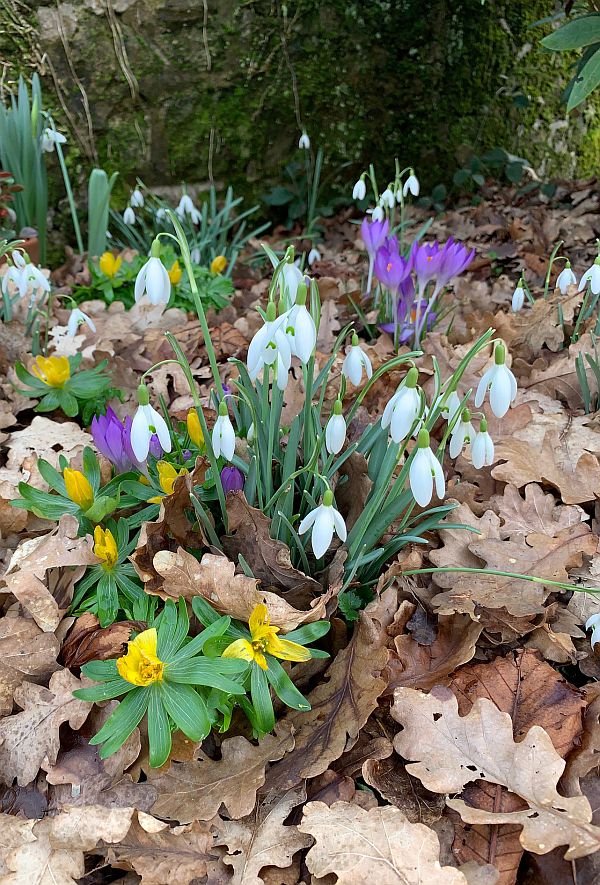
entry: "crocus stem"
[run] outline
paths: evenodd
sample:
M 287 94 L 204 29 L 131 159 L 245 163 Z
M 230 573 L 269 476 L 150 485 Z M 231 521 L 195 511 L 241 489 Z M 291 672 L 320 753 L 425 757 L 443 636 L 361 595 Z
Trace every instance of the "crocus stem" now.
M 434 291 L 429 301 L 419 324 L 415 323 L 416 342 L 420 342 L 422 331 L 428 327 L 426 327 L 427 319 L 436 301 L 440 291 Z
M 70 209 L 79 253 L 81 256 L 84 252 L 84 247 L 76 208 L 71 185 L 69 175 L 67 170 L 61 145 L 58 141 L 55 145 L 64 182 Z
M 463 573 L 484 574 L 507 577 L 555 587 L 566 590 L 585 592 L 600 594 L 600 588 L 591 588 L 583 586 L 578 586 L 568 583 L 555 581 L 536 576 L 491 569 L 480 568 L 456 567 L 437 567 L 431 568 L 404 570 L 400 573 L 404 575 L 431 574 L 440 572 L 453 573 Z
M 365 297 L 369 297 L 371 293 L 372 282 L 374 266 L 374 255 L 369 255 L 369 261 L 368 274 L 366 288 Z

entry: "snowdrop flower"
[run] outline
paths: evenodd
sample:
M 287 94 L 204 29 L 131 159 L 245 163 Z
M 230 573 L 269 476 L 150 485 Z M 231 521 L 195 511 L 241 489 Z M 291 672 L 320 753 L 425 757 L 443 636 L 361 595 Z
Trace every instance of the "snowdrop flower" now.
M 96 332 L 96 328 L 94 323 L 88 315 L 78 308 L 74 308 L 71 312 L 68 322 L 67 331 L 68 336 L 74 337 L 77 331 L 78 326 L 85 323 L 90 329 L 92 332 Z
M 13 264 L 7 271 L 2 280 L 2 291 L 5 296 L 8 292 L 8 285 L 11 281 L 18 290 L 19 297 L 24 297 L 31 285 L 33 294 L 40 289 L 46 292 L 50 292 L 50 285 L 49 281 L 40 269 L 31 262 L 27 261 L 19 251 L 11 251 L 11 259 Z
M 156 211 L 155 215 L 156 221 L 160 221 L 164 220 L 167 216 L 166 215 L 166 211 L 164 207 L 159 207 Z
M 471 456 L 473 465 L 476 469 L 480 469 L 484 466 L 491 466 L 494 460 L 494 443 L 487 429 L 487 420 L 483 417 L 480 422 L 479 430 L 476 434 L 471 446 Z
M 150 258 L 140 270 L 137 276 L 134 289 L 134 293 L 136 304 L 146 293 L 152 305 L 157 305 L 162 303 L 167 304 L 169 300 L 171 291 L 171 281 L 167 270 L 162 263 L 159 257 L 160 251 L 160 243 L 156 238 L 152 245 Z
M 596 643 L 600 642 L 600 613 L 596 613 L 587 619 L 585 626 L 586 630 L 592 629 L 592 633 L 590 639 L 592 649 Z
M 266 322 L 253 337 L 248 348 L 247 361 L 247 367 L 250 378 L 253 382 L 265 366 L 272 366 L 281 356 L 281 367 L 277 365 L 278 373 L 280 368 L 287 374 L 291 364 L 291 348 L 285 332 L 285 324 L 289 315 L 285 313 L 276 318 L 276 307 L 274 302 L 269 302 L 266 311 Z
M 354 186 L 352 196 L 354 200 L 360 201 L 364 199 L 366 195 L 366 184 L 362 175 L 357 181 Z
M 445 493 L 445 480 L 440 463 L 431 450 L 429 432 L 424 428 L 419 431 L 417 442 L 417 449 L 412 459 L 409 471 L 409 481 L 411 490 L 416 502 L 422 507 L 428 506 L 432 498 L 434 483 L 437 496 L 441 501 Z
M 456 424 L 452 432 L 449 447 L 449 453 L 451 458 L 457 458 L 464 448 L 469 445 L 476 435 L 471 420 L 471 416 L 469 410 L 465 408 L 462 413 L 460 419 Z
M 385 216 L 383 206 L 379 205 L 373 209 L 371 213 L 373 221 L 380 221 L 384 220 Z
M 188 194 L 184 193 L 181 197 L 178 205 L 175 210 L 178 217 L 179 217 L 182 221 L 185 215 L 189 215 L 193 224 L 199 224 L 201 221 L 201 213 L 195 206 L 191 198 Z
M 126 225 L 131 226 L 135 225 L 136 221 L 136 217 L 132 207 L 131 206 L 127 206 L 123 214 L 123 220 Z
M 137 187 L 131 195 L 130 202 L 130 206 L 137 208 L 142 208 L 144 205 L 144 197 L 141 191 Z
M 379 202 L 381 207 L 388 207 L 389 209 L 393 209 L 395 205 L 395 197 L 393 192 L 389 186 L 381 195 Z
M 255 438 L 255 429 L 253 421 L 249 426 L 246 437 L 247 441 L 250 445 L 254 442 Z
M 132 422 L 130 440 L 134 455 L 139 462 L 145 461 L 148 455 L 152 436 L 156 434 L 163 450 L 167 453 L 171 451 L 171 440 L 168 427 L 163 417 L 149 405 L 149 393 L 146 385 L 142 383 L 138 388 L 138 408 Z
M 196 248 L 192 249 L 190 255 L 192 263 L 199 265 L 201 262 L 201 256 L 200 249 L 196 247 Z
M 518 284 L 513 293 L 512 299 L 511 308 L 513 312 L 517 312 L 521 310 L 524 304 L 525 296 L 525 292 L 523 282 L 523 277 L 521 276 L 519 280 Z
M 372 366 L 370 359 L 360 347 L 358 336 L 354 333 L 351 340 L 351 347 L 344 360 L 342 367 L 342 374 L 356 387 L 360 385 L 362 379 L 363 369 L 368 380 L 371 378 L 373 373 Z
M 315 323 L 306 306 L 307 290 L 304 281 L 298 287 L 295 304 L 287 314 L 284 328 L 291 353 L 299 358 L 302 363 L 308 363 L 314 351 L 316 345 L 317 333 Z
M 310 138 L 306 132 L 302 132 L 298 144 L 298 148 L 304 150 L 310 150 Z
M 453 420 L 461 406 L 461 400 L 456 390 L 453 390 L 449 395 L 441 411 L 441 416 L 450 424 Z
M 569 262 L 567 259 L 564 269 L 559 274 L 556 281 L 556 285 L 563 296 L 567 293 L 569 286 L 577 284 L 577 280 Z
M 345 420 L 342 414 L 342 403 L 339 399 L 334 402 L 333 412 L 326 426 L 325 440 L 326 448 L 329 454 L 335 455 L 340 452 L 345 442 L 347 429 Z
M 596 295 L 600 293 L 600 256 L 598 256 L 594 262 L 582 276 L 578 287 L 578 291 L 581 291 L 586 288 L 588 282 L 590 283 L 592 294 Z
M 57 144 L 66 144 L 66 137 L 53 128 L 45 128 L 42 134 L 41 141 L 42 150 L 49 153 L 54 151 Z
M 321 254 L 317 248 L 313 247 L 309 252 L 307 261 L 310 267 L 317 261 L 321 261 Z
M 403 186 L 402 194 L 405 198 L 409 192 L 414 196 L 418 196 L 420 191 L 420 185 L 418 180 L 415 174 L 411 170 L 411 173 L 406 180 Z
M 222 401 L 219 405 L 219 413 L 213 429 L 211 439 L 215 457 L 224 457 L 227 461 L 231 461 L 233 457 L 235 449 L 235 432 L 228 414 L 226 402 Z
M 506 352 L 504 344 L 498 343 L 495 348 L 494 355 L 495 365 L 485 372 L 478 385 L 475 398 L 475 404 L 477 408 L 481 406 L 488 390 L 490 391 L 490 405 L 495 417 L 502 418 L 508 410 L 517 393 L 517 384 L 514 374 L 505 364 Z
M 343 543 L 346 539 L 347 532 L 345 523 L 341 515 L 333 506 L 333 494 L 329 489 L 323 495 L 322 504 L 308 514 L 301 522 L 298 529 L 299 534 L 303 534 L 312 528 L 311 545 L 315 557 L 319 559 L 323 556 L 331 544 L 335 532 Z
M 299 285 L 304 282 L 304 277 L 299 267 L 292 261 L 284 263 L 280 274 L 279 281 L 279 285 L 281 296 L 287 309 L 291 308 L 295 303 Z
M 405 379 L 397 391 L 390 399 L 385 407 L 381 422 L 383 429 L 389 426 L 392 438 L 395 443 L 399 443 L 407 437 L 413 425 L 420 416 L 422 405 L 421 394 L 417 388 L 418 370 L 413 366 L 407 374 Z

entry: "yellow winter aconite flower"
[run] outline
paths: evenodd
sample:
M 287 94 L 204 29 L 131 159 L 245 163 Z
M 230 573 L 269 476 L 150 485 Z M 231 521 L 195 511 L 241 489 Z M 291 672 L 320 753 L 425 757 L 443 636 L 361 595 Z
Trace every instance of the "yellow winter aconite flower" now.
M 268 669 L 265 653 L 281 659 L 296 662 L 309 660 L 311 656 L 310 651 L 300 644 L 280 638 L 276 635 L 281 628 L 271 626 L 267 608 L 263 603 L 254 607 L 249 620 L 249 627 L 251 635 L 251 640 L 239 639 L 230 644 L 222 653 L 222 657 L 242 659 L 250 662 L 255 661 L 264 670 Z
M 147 686 L 163 679 L 164 663 L 157 656 L 157 632 L 154 627 L 141 633 L 133 640 L 128 643 L 128 650 L 127 654 L 117 659 L 116 664 L 119 675 L 125 680 L 136 686 Z
M 32 368 L 32 374 L 38 378 L 45 384 L 50 387 L 57 388 L 62 388 L 64 384 L 70 377 L 70 365 L 67 356 L 59 356 L 44 357 L 39 354 L 36 358 L 35 364 Z
M 109 529 L 104 530 L 101 526 L 96 525 L 94 532 L 94 552 L 101 561 L 102 568 L 107 571 L 112 571 L 118 560 L 118 549 L 116 541 L 113 535 Z
M 80 506 L 83 511 L 88 510 L 92 505 L 94 501 L 94 493 L 91 485 L 86 477 L 81 471 L 66 467 L 63 473 L 67 495 L 69 499 Z
M 163 498 L 172 494 L 175 481 L 178 477 L 188 473 L 187 469 L 184 468 L 178 471 L 173 465 L 165 461 L 159 461 L 157 465 L 159 481 L 163 494 L 148 499 L 148 503 L 156 503 L 160 504 Z
M 204 437 L 198 414 L 196 409 L 190 409 L 186 417 L 187 430 L 191 440 L 198 448 L 204 448 Z
M 218 255 L 213 259 L 211 263 L 210 268 L 211 273 L 216 274 L 220 274 L 226 269 L 227 265 L 227 261 L 226 257 L 222 255 Z
M 175 286 L 180 282 L 183 274 L 182 269 L 180 265 L 178 260 L 175 260 L 168 271 L 168 276 L 172 285 Z
M 106 250 L 99 259 L 99 267 L 101 272 L 110 279 L 114 278 L 120 269 L 122 262 L 121 256 L 114 256 L 112 252 Z

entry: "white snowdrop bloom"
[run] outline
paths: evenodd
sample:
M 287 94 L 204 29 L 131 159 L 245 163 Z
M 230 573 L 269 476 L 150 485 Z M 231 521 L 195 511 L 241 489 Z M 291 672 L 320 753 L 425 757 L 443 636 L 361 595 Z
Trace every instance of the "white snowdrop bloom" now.
M 323 495 L 322 504 L 309 513 L 301 522 L 298 529 L 298 534 L 303 534 L 312 528 L 311 544 L 314 555 L 318 560 L 322 557 L 330 546 L 335 532 L 343 543 L 347 536 L 346 526 L 342 516 L 333 505 L 333 494 L 329 489 Z
M 298 144 L 298 148 L 304 150 L 309 150 L 311 145 L 309 135 L 305 132 L 303 132 L 300 137 Z
M 411 172 L 411 173 L 406 180 L 403 187 L 403 196 L 406 197 L 409 192 L 414 196 L 418 196 L 420 191 L 420 185 L 418 180 L 415 174 Z
M 424 428 L 419 431 L 416 452 L 413 456 L 409 470 L 409 481 L 411 490 L 416 502 L 422 507 L 428 506 L 433 496 L 434 482 L 437 496 L 441 501 L 445 493 L 445 481 L 441 465 L 429 446 L 430 439 L 428 431 Z
M 362 380 L 363 369 L 368 380 L 371 378 L 373 373 L 372 366 L 370 359 L 360 346 L 358 336 L 354 333 L 351 340 L 351 347 L 345 357 L 342 367 L 342 373 L 355 387 L 359 386 Z
M 319 250 L 314 246 L 309 252 L 307 260 L 310 267 L 316 262 L 321 260 L 321 254 Z
M 600 293 L 600 255 L 582 276 L 578 287 L 578 291 L 582 291 L 590 283 L 592 294 L 596 295 Z
M 275 365 L 275 376 L 278 389 L 283 392 L 287 387 L 289 376 L 289 372 L 290 364 L 286 361 L 286 356 L 281 347 L 278 347 L 277 358 Z
M 292 262 L 286 262 L 282 267 L 279 278 L 279 287 L 286 309 L 290 309 L 296 302 L 297 294 L 299 285 L 304 282 L 304 275 L 296 263 Z
M 13 263 L 8 269 L 2 280 L 2 291 L 4 295 L 8 295 L 8 285 L 11 281 L 16 288 L 20 297 L 24 297 L 31 286 L 33 295 L 40 289 L 45 292 L 50 292 L 50 283 L 48 279 L 40 269 L 31 262 L 25 260 L 22 254 L 16 250 L 11 252 L 11 259 Z
M 254 442 L 255 438 L 255 429 L 253 421 L 249 426 L 246 437 L 248 443 L 251 444 Z
M 123 214 L 123 220 L 126 225 L 131 226 L 135 225 L 136 221 L 136 217 L 133 209 L 131 206 L 127 206 Z
M 146 385 L 142 383 L 138 388 L 138 408 L 132 422 L 130 439 L 132 448 L 137 460 L 141 462 L 145 461 L 148 455 L 151 437 L 156 434 L 165 453 L 171 452 L 171 440 L 168 427 L 164 419 L 149 403 L 149 393 Z
M 592 629 L 590 640 L 592 649 L 596 643 L 600 642 L 600 613 L 596 613 L 588 618 L 585 625 L 586 630 Z
M 213 450 L 216 457 L 224 457 L 227 461 L 231 461 L 233 457 L 235 449 L 235 432 L 228 414 L 226 403 L 222 401 L 219 406 L 219 413 L 212 432 L 211 438 Z
M 191 198 L 188 194 L 184 193 L 181 197 L 178 205 L 175 210 L 178 217 L 179 217 L 182 221 L 187 214 L 194 225 L 201 223 L 201 213 L 195 206 Z
M 465 408 L 462 413 L 460 419 L 455 425 L 451 435 L 449 450 L 450 458 L 457 458 L 464 448 L 470 444 L 476 435 L 471 420 L 471 416 L 469 410 Z
M 393 209 L 395 205 L 395 196 L 391 188 L 389 186 L 381 195 L 379 202 L 381 207 L 388 207 L 389 209 Z
M 364 180 L 362 176 L 357 181 L 354 186 L 352 195 L 353 199 L 359 201 L 364 199 L 366 195 L 366 185 Z
M 164 304 L 168 303 L 171 292 L 171 282 L 167 270 L 162 263 L 159 257 L 160 247 L 155 240 L 152 246 L 152 255 L 140 270 L 135 281 L 134 293 L 136 304 L 146 292 L 152 305 Z
M 130 202 L 130 206 L 137 208 L 142 208 L 144 205 L 144 197 L 141 191 L 137 187 L 131 195 Z
M 161 221 L 167 218 L 166 213 L 166 211 L 164 207 L 159 207 L 156 211 L 155 216 L 156 220 Z
M 331 454 L 335 455 L 340 452 L 345 442 L 347 429 L 345 420 L 342 414 L 342 402 L 338 399 L 334 404 L 333 412 L 326 426 L 325 441 L 327 451 Z
M 67 139 L 64 135 L 52 128 L 45 128 L 42 134 L 41 141 L 42 150 L 49 153 L 54 151 L 57 144 L 65 144 Z
M 67 333 L 70 337 L 74 337 L 80 324 L 86 324 L 93 333 L 97 330 L 94 323 L 88 315 L 78 308 L 74 308 L 71 312 L 68 322 L 67 329 Z
M 384 208 L 379 205 L 373 209 L 371 213 L 373 221 L 382 221 L 385 217 Z
M 559 274 L 556 281 L 556 285 L 562 295 L 566 295 L 569 286 L 577 284 L 577 280 L 569 261 L 567 261 L 563 270 Z
M 190 256 L 192 263 L 199 265 L 201 261 L 201 256 L 200 249 L 197 247 L 191 250 Z
M 476 469 L 480 469 L 484 466 L 491 466 L 494 460 L 494 443 L 487 429 L 487 421 L 483 417 L 480 422 L 479 430 L 476 434 L 471 446 L 471 457 L 473 465 Z
M 414 367 L 409 370 L 404 381 L 396 392 L 390 399 L 385 407 L 381 422 L 383 428 L 390 427 L 390 433 L 394 443 L 399 443 L 407 437 L 420 415 L 422 407 L 421 394 L 417 388 L 418 370 Z
M 291 365 L 291 352 L 290 345 L 285 333 L 285 324 L 288 317 L 287 312 L 276 318 L 276 307 L 274 302 L 268 302 L 265 323 L 254 335 L 249 345 L 247 357 L 247 367 L 250 378 L 253 382 L 258 376 L 265 366 L 272 366 L 281 357 L 281 368 L 287 373 Z
M 511 305 L 512 312 L 519 312 L 522 308 L 524 304 L 525 298 L 525 291 L 523 283 L 523 278 L 521 277 L 513 293 Z
M 453 390 L 449 395 L 441 411 L 441 415 L 448 423 L 452 423 L 455 416 L 459 410 L 461 405 L 461 400 L 456 390 Z
M 309 361 L 315 349 L 317 336 L 315 323 L 306 306 L 307 289 L 304 280 L 298 287 L 295 304 L 288 313 L 283 327 L 288 341 L 291 353 L 296 356 L 305 364 Z
M 495 417 L 502 418 L 508 410 L 517 393 L 517 384 L 514 374 L 505 364 L 506 351 L 503 344 L 499 343 L 495 347 L 494 356 L 495 362 L 494 366 L 485 372 L 478 385 L 475 397 L 475 405 L 478 409 L 482 404 L 489 388 L 490 394 L 490 405 Z

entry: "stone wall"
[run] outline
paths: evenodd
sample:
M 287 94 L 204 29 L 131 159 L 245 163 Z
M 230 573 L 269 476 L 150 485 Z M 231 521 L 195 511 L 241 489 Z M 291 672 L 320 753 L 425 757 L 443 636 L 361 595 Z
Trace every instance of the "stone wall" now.
M 289 0 L 287 5 L 276 0 L 69 0 L 65 2 L 5 0 L 0 5 L 0 52 L 6 64 L 4 87 L 23 69 L 38 67 L 44 72 L 46 96 L 61 126 L 71 130 L 70 164 L 75 172 L 97 161 L 131 183 L 137 174 L 148 184 L 214 179 L 231 183 L 238 192 L 255 194 L 281 179 L 281 169 L 294 153 L 302 123 L 315 145 L 323 145 L 331 171 L 349 164 L 342 174 L 350 181 L 371 160 L 391 170 L 394 156 L 414 165 L 427 185 L 450 180 L 461 156 L 473 148 L 478 154 L 499 145 L 529 159 L 543 174 L 584 174 L 595 168 L 600 127 L 593 102 L 566 122 L 559 95 L 564 87 L 567 60 L 538 46 L 544 30 L 527 28 L 534 20 L 552 12 L 555 4 L 536 0 L 429 0 Z M 22 27 L 14 27 L 15 9 Z

